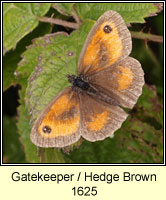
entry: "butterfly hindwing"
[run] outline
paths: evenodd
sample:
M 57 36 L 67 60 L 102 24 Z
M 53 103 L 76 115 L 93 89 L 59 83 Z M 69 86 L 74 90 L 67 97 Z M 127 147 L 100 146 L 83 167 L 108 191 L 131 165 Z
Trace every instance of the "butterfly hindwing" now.
M 114 132 L 115 131 L 119 128 L 120 128 L 124 120 L 126 119 L 127 115 L 123 110 L 117 106 L 113 106 L 103 103 L 105 102 L 102 103 L 96 99 L 94 99 L 89 96 L 85 93 L 81 93 L 80 95 L 79 93 L 80 98 L 81 118 L 81 133 L 82 137 L 89 141 L 95 142 L 94 141 L 102 140 L 109 136 L 112 136 Z
M 91 76 L 90 79 L 91 83 L 97 86 L 97 88 L 108 94 L 112 95 L 112 98 L 116 99 L 119 103 L 121 106 L 129 108 L 133 108 L 133 107 L 137 101 L 138 97 L 140 96 L 142 92 L 142 88 L 144 84 L 144 73 L 142 69 L 141 65 L 136 59 L 129 57 L 128 57 L 109 68 L 105 70 L 99 72 Z

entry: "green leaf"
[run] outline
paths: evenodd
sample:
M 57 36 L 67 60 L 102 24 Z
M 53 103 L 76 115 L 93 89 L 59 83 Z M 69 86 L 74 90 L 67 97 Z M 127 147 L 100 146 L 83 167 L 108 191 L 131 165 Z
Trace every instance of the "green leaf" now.
M 20 163 L 25 162 L 25 156 L 23 151 L 23 147 L 22 147 L 20 142 L 19 140 L 19 136 L 17 132 L 18 131 L 16 125 L 16 119 L 10 117 L 6 115 L 4 116 L 3 117 L 3 162 L 8 163 Z
M 158 11 L 157 7 L 152 3 L 76 3 L 75 6 L 77 13 L 82 20 L 84 19 L 88 19 L 97 20 L 105 11 L 109 10 L 113 10 L 118 12 L 123 18 L 126 24 L 133 23 L 145 23 L 144 18 L 154 14 Z
M 3 3 L 3 51 L 4 49 L 3 54 L 4 54 L 8 51 L 13 48 L 13 50 L 16 46 L 19 40 L 20 40 L 26 35 L 34 29 L 38 25 L 38 21 L 37 17 L 46 14 L 49 9 L 51 4 L 49 3 L 40 4 L 36 3 Z
M 19 115 L 19 119 L 17 124 L 19 135 L 20 133 L 20 140 L 24 146 L 24 151 L 26 156 L 26 160 L 31 163 L 36 163 L 40 162 L 40 160 L 38 156 L 37 157 L 38 153 L 36 146 L 32 144 L 32 143 L 30 140 L 30 133 L 31 129 L 30 124 L 30 117 L 27 109 L 25 106 L 24 95 L 25 97 L 25 90 L 27 86 L 27 82 L 25 78 L 24 80 L 23 78 L 19 80 L 19 82 L 22 87 L 23 88 L 19 91 L 20 101 L 19 100 L 20 105 L 17 110 L 18 110 Z
M 33 38 L 41 36 L 47 33 L 50 33 L 50 25 L 48 24 L 40 24 L 34 31 L 23 38 L 18 44 L 15 50 L 9 51 L 11 52 L 7 52 L 3 58 L 3 91 L 4 91 L 12 85 L 16 85 L 17 83 L 17 78 L 15 77 L 24 72 L 19 72 L 19 68 L 17 68 L 17 66 L 21 58 L 20 54 L 21 54 L 25 51 L 25 47 L 31 44 L 31 41 Z M 28 76 L 29 76 L 32 70 L 32 68 L 28 75 L 26 68 L 24 76 L 26 73 L 28 78 Z M 24 62 L 25 64 L 25 59 L 22 59 L 22 63 Z M 18 69 L 18 71 L 17 72 L 16 68 Z
M 65 163 L 65 161 L 62 154 L 60 149 L 52 148 L 40 148 L 41 163 Z
M 73 9 L 73 5 L 76 3 L 55 3 L 54 2 L 53 7 L 58 10 L 58 12 L 62 13 L 61 14 L 69 16 L 72 15 Z
M 14 72 L 17 66 L 17 62 L 19 61 L 19 55 L 16 53 L 10 52 L 4 56 L 3 61 L 3 91 L 5 91 L 8 87 L 9 89 L 10 85 L 14 85 L 16 83 L 15 80 Z
M 155 15 L 156 13 L 161 11 L 163 9 L 159 8 L 161 9 L 158 8 L 158 4 L 150 3 L 55 3 L 54 6 L 61 14 L 66 15 L 73 15 L 73 10 L 75 10 L 80 18 L 83 20 L 87 19 L 96 20 L 106 11 L 108 10 L 112 10 L 116 11 L 123 17 L 126 24 L 133 23 L 145 23 L 144 18 Z

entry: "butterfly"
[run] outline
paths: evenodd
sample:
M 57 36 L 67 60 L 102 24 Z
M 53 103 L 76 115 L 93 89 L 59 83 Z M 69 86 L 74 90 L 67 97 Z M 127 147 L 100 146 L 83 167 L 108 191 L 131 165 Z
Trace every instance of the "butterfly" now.
M 113 135 L 116 130 L 120 128 L 122 124 L 128 116 L 126 112 L 120 107 L 131 108 L 136 104 L 138 98 L 142 93 L 142 88 L 144 84 L 144 73 L 140 64 L 136 59 L 129 57 L 132 47 L 131 35 L 122 17 L 116 12 L 111 10 L 104 13 L 97 21 L 89 33 L 86 39 L 81 52 L 78 63 L 78 75 L 67 75 L 68 80 L 71 84 L 71 86 L 67 87 L 51 100 L 51 101 L 41 113 L 33 125 L 30 137 L 32 142 L 39 147 L 57 147 L 62 148 L 70 145 L 78 141 L 81 137 L 92 142 L 102 140 Z

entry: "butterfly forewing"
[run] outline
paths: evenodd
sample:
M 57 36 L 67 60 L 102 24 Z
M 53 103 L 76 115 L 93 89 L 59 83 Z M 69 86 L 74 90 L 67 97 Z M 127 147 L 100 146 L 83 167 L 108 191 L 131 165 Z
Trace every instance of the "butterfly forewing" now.
M 31 134 L 31 139 L 33 143 L 40 147 L 64 147 L 74 143 L 75 142 L 80 138 L 80 109 L 78 97 L 77 93 L 73 91 L 71 87 L 68 87 L 58 94 L 58 96 L 52 100 L 40 115 L 33 127 Z
M 78 72 L 79 74 L 83 74 L 87 76 L 96 72 L 100 71 L 109 67 L 113 64 L 121 60 L 126 57 L 130 54 L 132 45 L 131 40 L 131 35 L 124 22 L 124 21 L 120 15 L 114 11 L 108 11 L 102 15 L 95 24 L 89 33 L 83 47 L 80 57 L 78 65 Z

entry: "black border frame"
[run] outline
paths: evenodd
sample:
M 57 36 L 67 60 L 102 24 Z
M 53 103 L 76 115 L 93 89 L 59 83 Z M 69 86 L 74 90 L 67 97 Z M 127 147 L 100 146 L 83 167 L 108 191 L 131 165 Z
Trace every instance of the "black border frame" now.
M 136 163 L 132 164 L 116 163 L 100 163 L 102 164 L 96 163 L 75 163 L 71 164 L 67 163 L 66 164 L 58 163 L 32 163 L 34 164 L 28 163 L 7 163 L 3 164 L 2 157 L 3 159 L 3 122 L 2 124 L 3 116 L 1 111 L 1 115 L 1 141 L 1 153 L 0 166 L 165 166 L 165 122 L 164 124 L 165 120 L 165 67 L 163 76 L 164 80 L 163 91 L 164 96 L 163 113 L 164 113 L 163 118 L 163 163 L 153 163 L 155 164 L 147 163 L 140 163 L 142 164 Z M 110 2 L 106 1 L 102 2 L 103 3 L 143 3 L 163 3 L 163 9 L 164 13 L 163 18 L 163 28 L 164 26 L 163 33 L 163 51 L 164 55 L 163 64 L 163 68 L 165 65 L 165 1 L 112 1 Z M 97 3 L 97 1 L 50 1 L 20 1 L 2 1 L 1 4 L 1 24 L 3 28 L 3 3 L 30 3 L 28 2 L 35 3 L 40 3 L 38 2 L 45 3 L 63 3 L 61 2 L 68 3 L 88 3 L 93 3 L 93 2 Z M 2 99 L 3 87 L 3 79 L 2 77 L 1 86 L 1 101 Z M 3 51 L 2 47 L 3 45 L 1 45 L 1 61 L 2 61 L 3 57 Z M 1 77 L 3 73 L 3 67 L 2 62 L 1 63 Z M 1 31 L 1 44 L 2 44 L 3 34 Z M 2 101 L 1 102 L 1 110 L 3 110 L 2 107 Z M 100 0 L 99 3 L 101 3 Z

